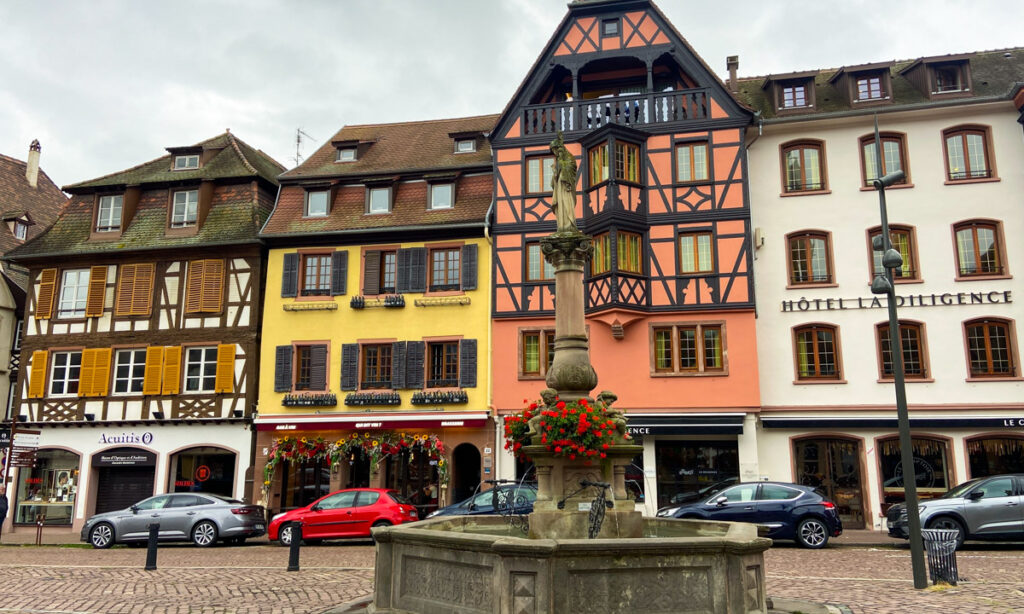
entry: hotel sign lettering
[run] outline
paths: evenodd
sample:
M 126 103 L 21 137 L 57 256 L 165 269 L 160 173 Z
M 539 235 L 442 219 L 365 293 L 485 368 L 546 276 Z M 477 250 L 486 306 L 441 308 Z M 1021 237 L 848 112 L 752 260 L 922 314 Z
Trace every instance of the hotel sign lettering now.
M 897 307 L 929 307 L 936 306 L 1005 304 L 1012 303 L 1012 290 L 1001 291 L 944 293 L 900 295 L 896 296 Z M 797 300 L 785 300 L 781 302 L 781 312 L 833 311 L 857 309 L 887 308 L 887 301 L 885 297 L 872 297 L 840 298 L 821 298 L 809 299 L 802 297 Z

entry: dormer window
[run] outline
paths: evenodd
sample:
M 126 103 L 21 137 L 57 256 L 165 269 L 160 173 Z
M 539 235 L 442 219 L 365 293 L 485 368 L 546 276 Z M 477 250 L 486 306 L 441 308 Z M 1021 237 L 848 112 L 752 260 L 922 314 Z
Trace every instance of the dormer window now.
M 801 72 L 767 77 L 761 88 L 773 96 L 775 109 L 780 112 L 797 111 L 813 108 L 815 104 L 815 79 L 818 71 Z
M 196 225 L 198 208 L 198 190 L 179 191 L 173 194 L 173 200 L 171 218 L 171 228 L 177 228 L 189 227 Z
M 368 188 L 367 203 L 367 213 L 372 215 L 375 214 L 386 214 L 391 212 L 391 187 L 372 187 Z
M 879 72 L 873 73 L 864 73 L 856 76 L 855 83 L 855 101 L 867 101 L 882 100 L 888 97 L 887 84 L 885 79 L 883 73 Z
M 329 207 L 329 191 L 325 190 L 311 191 L 306 193 L 306 206 L 305 217 L 324 217 L 328 215 Z
M 470 153 L 476 151 L 476 139 L 457 139 L 456 142 L 456 153 Z
M 438 183 L 429 185 L 430 200 L 429 205 L 429 210 L 434 210 L 449 209 L 453 207 L 453 184 L 449 183 Z
M 175 156 L 173 170 L 182 170 L 197 169 L 199 166 L 199 157 L 198 153 L 193 155 L 181 155 Z
M 338 148 L 336 162 L 352 162 L 357 160 L 357 149 L 354 147 Z
M 96 232 L 111 232 L 120 230 L 121 226 L 123 205 L 123 195 L 112 195 L 110 196 L 102 196 L 100 199 L 97 213 Z
M 934 93 L 942 93 L 961 92 L 966 90 L 967 88 L 962 68 L 963 64 L 945 64 L 933 66 L 933 73 Z
M 23 241 L 27 238 L 27 226 L 24 222 L 18 221 L 14 221 L 13 233 L 16 239 Z

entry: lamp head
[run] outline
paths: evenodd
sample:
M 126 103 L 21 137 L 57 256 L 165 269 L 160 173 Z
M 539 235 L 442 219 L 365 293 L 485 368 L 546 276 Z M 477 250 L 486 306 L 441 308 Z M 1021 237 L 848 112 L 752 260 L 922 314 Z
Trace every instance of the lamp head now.
M 894 289 L 886 277 L 882 275 L 877 275 L 874 279 L 870 287 L 873 294 L 888 294 Z
M 872 181 L 873 186 L 877 189 L 891 186 L 905 179 L 905 172 L 901 170 L 897 170 L 878 179 Z

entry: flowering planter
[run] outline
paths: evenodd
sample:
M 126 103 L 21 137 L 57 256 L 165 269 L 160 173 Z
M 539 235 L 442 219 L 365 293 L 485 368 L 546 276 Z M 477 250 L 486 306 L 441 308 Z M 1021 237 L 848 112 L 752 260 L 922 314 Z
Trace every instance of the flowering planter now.
M 331 392 L 326 394 L 294 395 L 286 395 L 282 400 L 282 405 L 289 407 L 324 407 L 337 405 L 337 396 Z
M 398 405 L 402 402 L 399 393 L 354 393 L 345 396 L 345 406 L 361 406 Z
M 412 405 L 432 405 L 455 404 L 463 404 L 468 403 L 468 396 L 465 391 L 440 392 L 422 392 L 414 393 L 410 401 Z

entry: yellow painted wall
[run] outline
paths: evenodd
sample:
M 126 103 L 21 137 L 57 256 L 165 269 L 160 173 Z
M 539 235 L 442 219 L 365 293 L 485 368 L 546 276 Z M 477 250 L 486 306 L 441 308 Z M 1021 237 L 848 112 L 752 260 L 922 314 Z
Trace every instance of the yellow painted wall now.
M 443 406 L 448 411 L 486 410 L 489 402 L 490 364 L 490 324 L 491 250 L 486 238 L 464 239 L 465 244 L 477 244 L 478 271 L 477 288 L 460 294 L 470 299 L 469 305 L 416 306 L 414 300 L 431 296 L 423 293 L 406 293 L 404 308 L 367 307 L 362 309 L 351 309 L 350 300 L 362 292 L 362 246 L 328 247 L 321 248 L 348 251 L 347 291 L 346 295 L 318 297 L 316 303 L 335 302 L 337 310 L 285 311 L 285 304 L 308 305 L 311 301 L 281 297 L 281 282 L 284 254 L 299 252 L 297 248 L 272 249 L 269 253 L 261 346 L 261 367 L 258 411 L 260 415 L 310 414 L 315 410 L 321 414 L 390 410 L 420 411 L 434 409 L 435 406 L 412 405 L 409 400 L 416 390 L 400 388 L 401 406 L 345 406 L 344 396 L 353 392 L 340 390 L 342 345 L 369 339 L 392 339 L 398 341 L 419 341 L 427 337 L 456 336 L 477 340 L 477 387 L 464 389 L 468 396 L 469 403 Z M 338 395 L 337 407 L 284 407 L 281 403 L 286 393 L 274 391 L 276 346 L 309 341 L 329 341 L 328 392 Z M 431 247 L 430 242 L 409 242 L 400 244 L 400 248 Z M 444 241 L 446 247 L 458 241 Z M 366 249 L 377 249 L 372 244 Z

